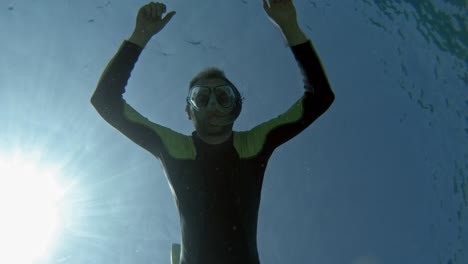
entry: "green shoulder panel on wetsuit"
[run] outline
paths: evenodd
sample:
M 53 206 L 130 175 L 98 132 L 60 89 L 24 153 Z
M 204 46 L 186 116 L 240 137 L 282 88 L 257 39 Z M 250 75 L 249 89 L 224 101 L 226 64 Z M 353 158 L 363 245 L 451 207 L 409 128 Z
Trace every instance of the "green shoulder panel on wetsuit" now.
M 150 121 L 145 117 L 140 114 L 134 109 L 129 105 L 125 103 L 124 111 L 124 115 L 131 121 L 148 127 L 152 129 L 160 138 L 164 146 L 167 151 L 173 158 L 180 159 L 195 159 L 196 155 L 196 151 L 195 146 L 191 137 L 179 133 L 172 130 L 168 128 L 154 123 Z
M 240 158 L 249 158 L 258 155 L 263 148 L 268 134 L 274 129 L 282 125 L 299 121 L 303 115 L 303 95 L 299 100 L 294 103 L 287 111 L 279 116 L 261 124 L 248 131 L 234 132 L 234 146 L 239 154 Z

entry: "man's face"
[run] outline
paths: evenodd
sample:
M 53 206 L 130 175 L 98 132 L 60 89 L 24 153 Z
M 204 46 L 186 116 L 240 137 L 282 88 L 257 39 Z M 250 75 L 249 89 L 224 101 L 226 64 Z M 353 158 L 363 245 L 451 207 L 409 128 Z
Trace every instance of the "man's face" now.
M 232 131 L 233 124 L 225 125 L 217 125 L 216 121 L 230 114 L 228 113 L 223 113 L 217 110 L 216 104 L 215 100 L 210 100 L 207 109 L 204 111 L 196 111 L 188 105 L 187 108 L 187 112 L 194 125 L 196 130 L 205 134 L 210 135 L 215 135 L 220 134 Z M 225 80 L 221 79 L 202 79 L 195 84 L 208 87 L 216 87 L 221 85 L 228 84 Z

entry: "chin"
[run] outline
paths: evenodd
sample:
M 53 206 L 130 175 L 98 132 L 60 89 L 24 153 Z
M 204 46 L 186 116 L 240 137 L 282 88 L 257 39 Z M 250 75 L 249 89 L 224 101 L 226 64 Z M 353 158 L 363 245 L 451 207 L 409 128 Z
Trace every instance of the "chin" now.
M 215 135 L 222 135 L 222 134 L 230 132 L 232 129 L 232 124 L 230 125 L 220 125 L 210 124 L 206 123 L 198 127 L 198 130 L 206 134 Z
M 224 132 L 228 130 L 228 128 L 227 126 L 223 126 L 210 124 L 204 127 L 204 131 L 211 132 L 217 132 L 217 134 L 223 133 Z

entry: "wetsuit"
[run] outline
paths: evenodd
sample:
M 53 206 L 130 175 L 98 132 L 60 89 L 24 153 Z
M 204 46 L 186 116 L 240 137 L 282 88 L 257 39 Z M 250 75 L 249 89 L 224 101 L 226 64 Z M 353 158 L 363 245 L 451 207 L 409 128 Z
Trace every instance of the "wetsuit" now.
M 207 144 L 198 137 L 195 131 L 190 135 L 184 135 L 152 122 L 133 109 L 122 97 L 132 70 L 143 48 L 125 40 L 103 73 L 91 101 L 101 116 L 114 127 L 130 139 L 154 155 L 162 163 L 179 211 L 182 237 L 181 264 L 259 264 L 256 239 L 258 212 L 263 178 L 267 163 L 274 149 L 300 133 L 329 108 L 334 99 L 334 95 L 330 87 L 324 71 L 310 41 L 290 47 L 303 75 L 305 93 L 286 112 L 247 131 L 235 131 L 225 143 L 214 145 Z

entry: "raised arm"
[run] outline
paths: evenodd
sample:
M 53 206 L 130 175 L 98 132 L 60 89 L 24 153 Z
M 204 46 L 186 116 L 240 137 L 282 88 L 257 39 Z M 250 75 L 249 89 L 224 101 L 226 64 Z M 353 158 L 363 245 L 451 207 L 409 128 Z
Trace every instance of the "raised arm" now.
M 152 3 L 142 7 L 139 12 L 137 18 L 137 24 L 134 32 L 129 40 L 123 42 L 120 48 L 108 64 L 99 81 L 96 89 L 91 99 L 91 102 L 101 116 L 110 124 L 140 146 L 146 149 L 158 157 L 163 149 L 163 141 L 170 139 L 173 134 L 171 130 L 151 122 L 146 118 L 141 115 L 123 100 L 123 94 L 129 78 L 137 60 L 146 44 L 151 38 L 155 34 L 160 31 L 175 13 L 175 12 L 168 13 L 165 18 L 161 20 L 161 15 L 165 10 L 165 5 L 157 3 Z
M 295 58 L 303 77 L 304 87 L 304 95 L 284 113 L 275 118 L 261 124 L 246 133 L 238 134 L 241 137 L 240 142 L 249 142 L 249 152 L 255 153 L 263 149 L 264 151 L 271 152 L 277 147 L 297 135 L 311 124 L 329 108 L 334 101 L 335 97 L 319 58 L 310 41 L 306 37 L 298 25 L 295 10 L 291 0 L 270 0 L 270 5 L 268 5 L 267 0 L 263 0 L 264 4 L 264 8 L 272 22 L 280 28 L 286 41 L 292 52 Z M 257 145 L 252 148 L 252 141 Z

